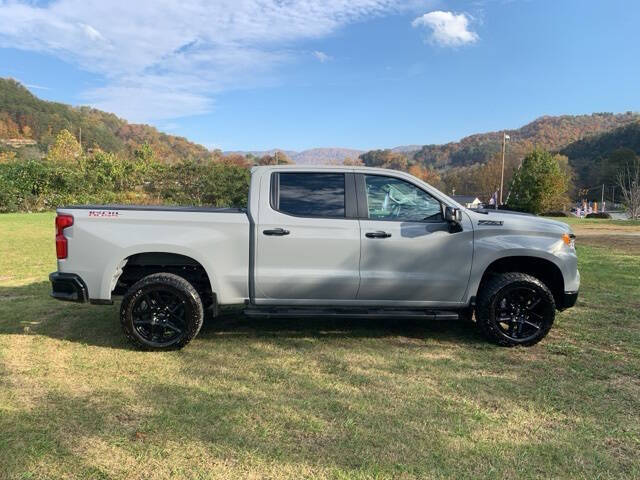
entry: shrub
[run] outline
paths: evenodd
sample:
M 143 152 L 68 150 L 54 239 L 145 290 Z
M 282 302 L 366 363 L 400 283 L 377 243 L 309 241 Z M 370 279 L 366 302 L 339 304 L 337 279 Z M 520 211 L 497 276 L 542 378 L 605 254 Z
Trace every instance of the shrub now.
M 610 214 L 605 212 L 600 212 L 596 213 L 593 213 L 587 214 L 585 218 L 593 218 L 606 219 L 610 219 L 612 218 Z
M 97 152 L 90 156 L 77 159 L 73 162 L 56 162 L 45 159 L 11 159 L 0 163 L 0 212 L 37 211 L 52 209 L 63 205 L 97 203 L 123 203 L 156 204 L 160 203 L 223 206 L 247 206 L 250 170 L 243 166 L 212 161 L 203 162 L 185 161 L 170 165 L 139 159 L 132 161 L 104 152 Z

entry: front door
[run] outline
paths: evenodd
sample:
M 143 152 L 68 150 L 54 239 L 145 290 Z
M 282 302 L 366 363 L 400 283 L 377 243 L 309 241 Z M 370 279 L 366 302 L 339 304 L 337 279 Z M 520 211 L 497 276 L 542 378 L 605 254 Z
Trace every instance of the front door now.
M 359 284 L 360 229 L 356 211 L 354 174 L 343 172 L 297 172 L 272 172 L 269 184 L 269 201 L 261 201 L 256 231 L 255 288 L 256 304 L 329 304 L 355 300 Z
M 366 197 L 366 219 L 361 219 L 361 277 L 358 300 L 396 303 L 405 305 L 430 302 L 441 304 L 462 302 L 468 283 L 472 261 L 473 245 L 473 233 L 470 220 L 463 214 L 462 231 L 451 231 L 443 216 L 443 207 L 440 201 L 418 186 L 402 179 L 390 176 L 362 174 L 358 179 L 358 195 Z

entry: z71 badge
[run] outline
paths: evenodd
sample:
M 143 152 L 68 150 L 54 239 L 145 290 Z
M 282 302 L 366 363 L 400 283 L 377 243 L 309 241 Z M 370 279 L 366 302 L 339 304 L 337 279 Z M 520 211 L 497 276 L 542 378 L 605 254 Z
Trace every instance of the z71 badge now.
M 494 226 L 501 226 L 503 225 L 503 221 L 491 220 L 479 220 L 478 223 L 478 225 Z

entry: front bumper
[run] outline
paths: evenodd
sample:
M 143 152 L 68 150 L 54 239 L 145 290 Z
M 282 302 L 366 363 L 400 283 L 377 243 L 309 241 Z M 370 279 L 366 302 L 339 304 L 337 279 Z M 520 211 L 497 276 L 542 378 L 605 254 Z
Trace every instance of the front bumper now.
M 49 277 L 52 287 L 51 296 L 56 299 L 64 301 L 83 303 L 88 301 L 87 287 L 81 277 L 76 274 L 59 272 L 54 272 L 49 275 Z
M 574 306 L 577 300 L 579 291 L 573 292 L 564 292 L 557 307 L 558 310 L 564 310 L 570 308 Z

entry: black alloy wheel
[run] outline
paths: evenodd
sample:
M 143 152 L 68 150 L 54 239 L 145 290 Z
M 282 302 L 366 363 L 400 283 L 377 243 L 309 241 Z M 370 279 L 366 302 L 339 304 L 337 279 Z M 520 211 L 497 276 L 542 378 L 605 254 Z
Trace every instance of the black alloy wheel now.
M 185 300 L 176 292 L 170 289 L 157 288 L 149 290 L 138 297 L 132 311 L 132 321 L 137 333 L 148 342 L 160 347 L 173 343 L 186 333 L 185 310 Z
M 525 342 L 534 338 L 543 327 L 545 320 L 544 316 L 546 311 L 543 301 L 542 295 L 533 288 L 526 286 L 514 286 L 505 289 L 500 293 L 500 297 L 496 299 L 496 325 L 505 336 L 515 341 Z
M 553 324 L 555 317 L 555 303 L 554 298 L 547 286 L 538 279 L 530 275 L 516 272 L 497 274 L 483 284 L 479 292 L 476 308 L 476 323 L 481 332 L 491 341 L 502 346 L 530 346 L 535 344 L 547 335 Z
M 124 297 L 121 306 L 121 325 L 126 336 L 138 347 L 146 349 L 157 350 L 179 349 L 191 341 L 198 333 L 203 323 L 203 307 L 201 299 L 194 287 L 186 279 L 172 273 L 156 273 L 143 278 L 131 287 Z

